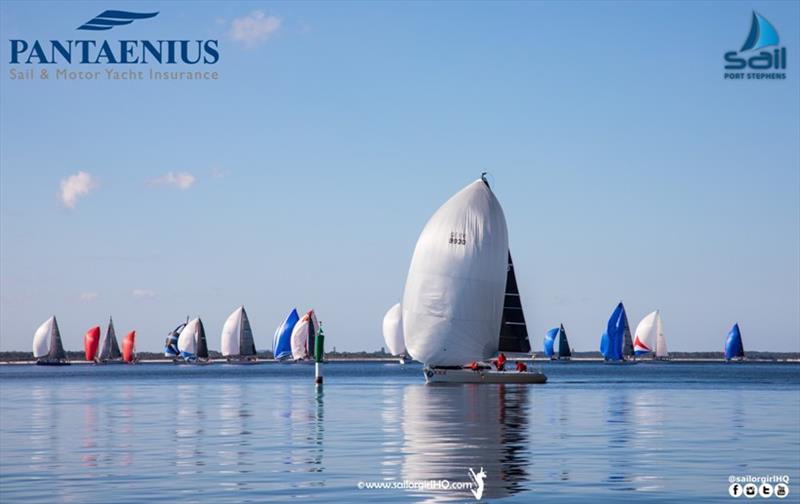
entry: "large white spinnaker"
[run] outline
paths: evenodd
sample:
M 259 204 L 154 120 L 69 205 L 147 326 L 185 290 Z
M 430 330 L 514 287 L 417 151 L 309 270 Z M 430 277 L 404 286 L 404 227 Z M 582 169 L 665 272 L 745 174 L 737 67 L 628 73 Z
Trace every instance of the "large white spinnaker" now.
M 223 327 L 221 337 L 221 352 L 224 357 L 235 357 L 254 356 L 256 355 L 251 326 L 244 307 L 242 306 L 233 311 L 226 320 Z
M 390 308 L 385 315 L 383 321 L 383 332 L 386 345 L 390 355 L 399 356 L 405 355 L 406 351 L 403 333 L 402 322 L 402 313 L 401 304 L 397 303 Z
M 650 313 L 643 318 L 637 326 L 634 338 L 634 350 L 636 355 L 640 355 L 649 353 L 656 357 L 668 357 L 663 331 L 663 325 L 660 314 L 660 309 Z
M 197 338 L 199 318 L 195 318 L 188 322 L 181 332 L 178 338 L 178 350 L 182 356 L 193 356 L 197 354 L 198 341 Z
M 430 366 L 462 365 L 471 361 L 490 358 L 498 349 L 509 256 L 507 226 L 501 205 L 485 181 L 479 179 L 458 192 L 434 213 L 425 226 L 417 242 L 407 277 L 402 304 L 402 323 L 406 348 L 411 357 Z
M 39 326 L 34 335 L 33 342 L 33 352 L 34 358 L 39 358 L 47 356 L 50 352 L 50 341 L 53 330 L 53 326 L 55 323 L 55 316 L 52 316 Z
M 315 314 L 313 310 L 309 310 L 305 315 L 303 315 L 294 327 L 291 336 L 291 342 L 292 356 L 294 360 L 301 360 L 310 358 L 312 356 L 314 349 L 315 338 L 319 331 L 319 325 Z

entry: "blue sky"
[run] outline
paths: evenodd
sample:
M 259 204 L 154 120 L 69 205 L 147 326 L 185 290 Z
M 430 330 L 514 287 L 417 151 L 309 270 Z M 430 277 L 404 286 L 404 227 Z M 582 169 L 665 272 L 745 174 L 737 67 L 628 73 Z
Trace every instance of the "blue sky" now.
M 800 351 L 800 99 L 798 90 L 800 6 L 797 2 L 562 2 L 410 3 L 258 2 L 4 2 L 0 3 L 1 57 L 0 98 L 0 350 L 29 350 L 33 331 L 46 317 L 56 313 L 67 349 L 80 349 L 84 331 L 113 315 L 119 333 L 136 328 L 139 350 L 160 351 L 166 333 L 187 315 L 201 315 L 214 350 L 225 318 L 240 303 L 248 309 L 259 350 L 270 348 L 273 330 L 291 308 L 316 308 L 331 346 L 348 350 L 380 348 L 382 314 L 400 298 L 415 241 L 429 215 L 452 194 L 488 170 L 506 214 L 524 307 L 537 350 L 547 329 L 562 321 L 576 350 L 595 350 L 611 309 L 622 298 L 633 326 L 649 311 L 661 308 L 669 348 L 678 351 L 721 350 L 729 326 L 739 321 L 747 350 Z M 36 39 L 219 39 L 218 82 L 10 81 L 9 38 Z M 789 55 L 785 81 L 724 81 L 723 53 L 742 47 L 754 8 L 774 24 Z M 105 8 L 160 12 L 158 16 L 100 34 L 74 31 Z M 89 175 L 72 181 L 73 199 L 62 199 L 61 182 L 82 171 Z

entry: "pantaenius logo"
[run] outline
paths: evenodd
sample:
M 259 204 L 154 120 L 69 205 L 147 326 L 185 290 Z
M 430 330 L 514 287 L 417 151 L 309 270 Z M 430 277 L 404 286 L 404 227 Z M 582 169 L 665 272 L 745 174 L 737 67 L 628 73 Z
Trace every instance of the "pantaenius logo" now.
M 724 58 L 726 62 L 725 70 L 752 70 L 748 72 L 725 72 L 725 79 L 786 79 L 786 72 L 775 72 L 779 70 L 786 70 L 787 52 L 785 47 L 779 47 L 779 37 L 777 31 L 771 23 L 759 13 L 753 11 L 750 33 L 739 51 L 730 51 L 725 53 Z
M 61 64 L 96 64 L 129 65 L 154 63 L 161 64 L 217 64 L 220 56 L 217 40 L 171 40 L 167 39 L 149 40 L 52 40 L 36 40 L 10 39 L 10 65 Z M 158 16 L 158 12 L 143 13 L 115 10 L 105 10 L 76 29 L 86 31 L 106 31 L 118 26 L 129 25 L 137 20 L 149 19 Z

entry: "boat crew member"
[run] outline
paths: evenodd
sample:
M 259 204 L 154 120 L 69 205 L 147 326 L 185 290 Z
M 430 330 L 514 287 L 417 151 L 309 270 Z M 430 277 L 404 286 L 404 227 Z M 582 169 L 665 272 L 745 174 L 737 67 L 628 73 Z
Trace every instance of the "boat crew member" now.
M 506 362 L 506 358 L 504 354 L 504 353 L 501 352 L 496 360 L 495 364 L 498 371 L 503 371 Z
M 519 372 L 526 372 L 527 370 L 527 366 L 524 362 L 520 361 L 516 361 L 516 370 Z

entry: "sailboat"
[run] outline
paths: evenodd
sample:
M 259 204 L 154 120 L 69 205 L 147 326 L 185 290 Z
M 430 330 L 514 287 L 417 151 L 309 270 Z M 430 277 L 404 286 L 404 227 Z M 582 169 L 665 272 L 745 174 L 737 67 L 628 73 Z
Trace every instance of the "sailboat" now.
M 405 363 L 407 359 L 405 344 L 402 329 L 402 313 L 401 304 L 397 303 L 390 308 L 386 313 L 384 317 L 382 326 L 385 343 L 388 350 L 391 355 L 398 357 L 401 364 Z
M 109 323 L 105 337 L 100 345 L 100 351 L 96 358 L 97 363 L 104 363 L 121 362 L 121 357 L 122 357 L 116 336 L 112 318 L 110 316 Z
M 668 353 L 665 339 L 663 331 L 663 325 L 659 309 L 650 313 L 643 318 L 637 326 L 633 343 L 636 356 L 651 354 L 653 359 L 664 360 L 668 360 Z
M 745 356 L 741 334 L 738 324 L 736 322 L 728 334 L 725 345 L 725 360 L 729 362 L 732 360 L 736 360 L 740 361 L 744 360 Z
M 252 331 L 247 314 L 242 305 L 230 314 L 223 326 L 221 337 L 221 352 L 223 356 L 227 358 L 228 362 L 236 362 L 247 363 L 256 361 L 257 355 Z
M 567 339 L 566 332 L 562 323 L 559 327 L 550 329 L 546 334 L 544 340 L 544 355 L 552 360 L 562 360 L 566 361 L 571 359 L 571 350 Z M 555 347 L 556 340 L 558 340 L 558 352 L 556 356 Z
M 611 363 L 617 363 L 634 362 L 630 358 L 633 354 L 633 348 L 628 321 L 624 306 L 621 301 L 614 310 L 608 322 L 606 331 L 602 335 L 601 340 L 600 351 L 603 356 L 605 361 Z
M 177 359 L 180 353 L 177 346 L 178 338 L 181 332 L 189 322 L 189 318 L 187 315 L 186 321 L 180 324 L 173 330 L 169 333 L 165 341 L 164 356 L 170 358 Z
M 315 345 L 315 338 L 319 331 L 319 324 L 313 309 L 307 312 L 295 325 L 291 334 L 291 344 L 292 356 L 295 361 L 307 360 L 312 358 Z
M 508 382 L 545 383 L 546 377 L 539 372 L 494 371 L 490 369 L 464 369 L 465 365 L 473 361 L 489 359 L 499 352 L 530 353 L 530 344 L 508 244 L 507 228 L 502 208 L 483 175 L 454 195 L 434 213 L 425 226 L 417 242 L 409 269 L 402 301 L 402 327 L 407 351 L 411 357 L 423 363 L 426 382 L 453 382 L 498 383 Z
M 56 318 L 53 315 L 37 328 L 33 340 L 33 354 L 37 365 L 69 365 L 62 343 L 61 337 Z
M 122 347 L 122 358 L 124 362 L 134 364 L 137 360 L 135 350 L 135 344 L 136 330 L 130 332 L 123 338 Z
M 273 339 L 273 355 L 275 360 L 281 361 L 286 360 L 292 357 L 291 335 L 295 326 L 299 320 L 299 316 L 295 307 L 286 317 L 286 318 L 276 329 Z
M 209 356 L 204 328 L 200 318 L 195 318 L 188 322 L 179 335 L 177 347 L 184 362 L 195 364 L 208 362 Z
M 94 326 L 88 330 L 84 337 L 85 360 L 88 361 L 93 362 L 96 356 L 99 344 L 100 334 L 100 326 Z

